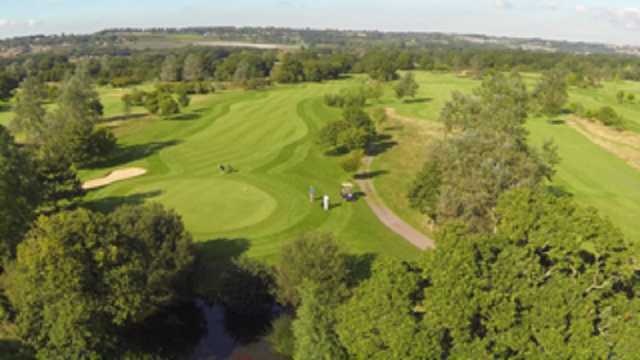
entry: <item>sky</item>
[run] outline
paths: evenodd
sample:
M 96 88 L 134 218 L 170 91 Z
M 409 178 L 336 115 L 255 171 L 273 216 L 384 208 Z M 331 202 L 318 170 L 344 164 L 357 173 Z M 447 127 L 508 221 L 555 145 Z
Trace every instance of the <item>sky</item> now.
M 455 33 L 466 33 L 597 42 L 619 44 L 640 45 L 640 0 L 182 0 L 0 0 L 0 38 L 36 34 L 69 33 L 88 33 L 115 27 L 250 26 L 277 26 L 303 28 L 399 31 L 431 31 Z

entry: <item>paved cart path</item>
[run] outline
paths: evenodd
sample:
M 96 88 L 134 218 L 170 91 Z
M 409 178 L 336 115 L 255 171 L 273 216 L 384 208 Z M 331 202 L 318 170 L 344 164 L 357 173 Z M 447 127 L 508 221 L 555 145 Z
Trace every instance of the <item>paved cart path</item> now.
M 365 199 L 370 208 L 382 223 L 391 230 L 402 237 L 415 246 L 422 250 L 431 249 L 435 249 L 435 242 L 429 237 L 417 230 L 397 216 L 393 211 L 386 207 L 376 191 L 372 179 L 360 179 L 356 181 L 360 188 L 366 195 Z M 367 156 L 364 160 L 365 172 L 369 172 L 373 158 Z

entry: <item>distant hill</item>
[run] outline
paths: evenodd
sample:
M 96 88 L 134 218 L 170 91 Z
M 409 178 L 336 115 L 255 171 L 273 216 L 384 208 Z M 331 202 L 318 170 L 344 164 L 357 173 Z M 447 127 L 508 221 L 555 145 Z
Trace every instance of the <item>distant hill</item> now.
M 437 46 L 464 47 L 479 47 L 582 54 L 615 54 L 640 56 L 640 47 L 615 45 L 596 43 L 563 41 L 527 38 L 500 37 L 472 34 L 454 34 L 430 32 L 398 32 L 298 29 L 271 27 L 190 27 L 186 28 L 161 28 L 139 29 L 131 28 L 111 29 L 88 35 L 41 35 L 8 39 L 0 41 L 0 57 L 14 57 L 22 54 L 64 50 L 79 53 L 94 53 L 100 49 L 154 49 L 173 48 L 193 45 L 198 46 L 218 46 L 278 48 L 316 47 L 369 47 L 383 45 L 395 45 L 403 47 L 428 47 Z

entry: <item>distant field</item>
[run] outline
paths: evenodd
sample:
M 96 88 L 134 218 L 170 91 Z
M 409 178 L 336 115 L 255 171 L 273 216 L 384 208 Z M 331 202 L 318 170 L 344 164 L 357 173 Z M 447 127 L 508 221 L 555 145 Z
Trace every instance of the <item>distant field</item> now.
M 296 49 L 296 46 L 278 44 L 258 43 L 254 43 L 231 41 L 208 41 L 195 41 L 191 44 L 197 46 L 222 47 L 230 47 L 251 48 L 267 50 L 282 49 Z
M 130 47 L 140 49 L 163 49 L 190 46 L 221 47 L 253 48 L 266 50 L 273 49 L 289 50 L 299 48 L 299 46 L 269 43 L 264 43 L 248 40 L 245 41 L 241 40 L 233 41 L 219 40 L 215 38 L 198 34 L 162 34 L 140 33 L 132 33 L 128 35 L 136 40 L 129 44 Z

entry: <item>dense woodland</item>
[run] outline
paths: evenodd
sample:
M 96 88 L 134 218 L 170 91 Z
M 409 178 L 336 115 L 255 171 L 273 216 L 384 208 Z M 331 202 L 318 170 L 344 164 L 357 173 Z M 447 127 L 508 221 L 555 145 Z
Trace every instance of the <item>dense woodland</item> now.
M 273 267 L 245 257 L 220 266 L 217 289 L 207 289 L 207 299 L 240 316 L 257 316 L 277 303 L 284 309 L 274 322 L 268 338 L 275 351 L 291 359 L 461 359 L 477 358 L 632 359 L 638 356 L 640 323 L 640 252 L 621 232 L 594 210 L 578 205 L 569 195 L 548 186 L 559 160 L 553 142 L 538 148 L 529 145 L 525 125 L 531 113 L 551 117 L 568 110 L 620 129 L 625 121 L 611 109 L 585 109 L 581 104 L 568 104 L 567 86 L 596 87 L 606 79 L 640 80 L 640 59 L 614 55 L 582 55 L 440 45 L 413 47 L 392 45 L 359 48 L 347 44 L 336 48 L 315 48 L 287 51 L 193 47 L 165 50 L 132 50 L 42 53 L 0 60 L 0 99 L 8 101 L 16 113 L 9 129 L 0 126 L 0 321 L 15 327 L 21 347 L 0 344 L 0 352 L 9 358 L 68 359 L 175 359 L 185 354 L 162 353 L 132 334 L 166 308 L 193 298 L 198 284 L 198 254 L 178 213 L 157 204 L 127 206 L 100 212 L 85 206 L 77 169 L 111 159 L 118 145 L 111 131 L 96 126 L 104 115 L 96 85 L 128 89 L 122 99 L 124 107 L 143 106 L 151 113 L 169 117 L 190 106 L 190 96 L 231 88 L 258 90 L 279 84 L 335 80 L 352 73 L 368 74 L 369 79 L 362 87 L 325 97 L 327 106 L 342 108 L 342 118 L 321 128 L 316 142 L 330 151 L 349 155 L 341 166 L 354 173 L 379 136 L 375 126 L 384 121 L 385 113 L 367 111 L 365 103 L 380 97 L 380 84 L 394 81 L 394 93 L 401 99 L 414 97 L 418 86 L 410 70 L 451 71 L 483 80 L 471 94 L 454 93 L 440 115 L 448 136 L 437 143 L 406 194 L 411 204 L 436 226 L 437 249 L 420 255 L 418 261 L 348 254 L 330 234 L 310 233 L 285 246 Z M 534 90 L 526 87 L 519 72 L 543 72 Z M 139 90 L 134 86 L 150 82 L 157 84 L 152 90 Z M 19 144 L 14 134 L 24 134 Z M 618 101 L 630 99 L 623 93 Z

